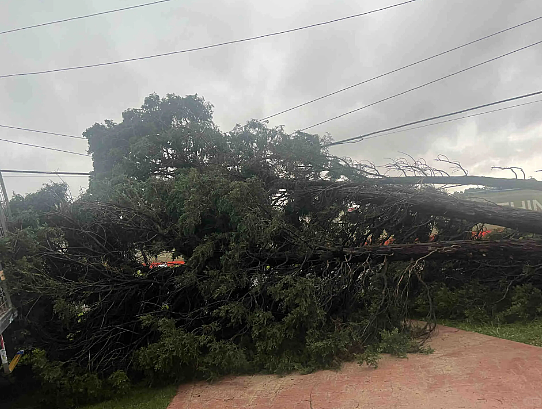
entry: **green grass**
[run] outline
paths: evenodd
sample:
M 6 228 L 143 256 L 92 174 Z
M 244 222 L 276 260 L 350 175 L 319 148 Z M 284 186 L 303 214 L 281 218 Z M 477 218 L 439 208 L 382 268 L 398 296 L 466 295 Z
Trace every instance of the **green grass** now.
M 464 321 L 446 320 L 439 321 L 440 324 L 452 327 L 496 337 L 523 343 L 532 345 L 542 347 L 542 319 L 538 319 L 530 322 L 520 322 L 507 324 L 497 323 L 469 323 Z
M 177 390 L 177 386 L 170 386 L 155 389 L 147 388 L 143 388 L 135 389 L 125 396 L 116 400 L 108 401 L 93 405 L 81 407 L 80 409 L 165 409 L 171 401 Z

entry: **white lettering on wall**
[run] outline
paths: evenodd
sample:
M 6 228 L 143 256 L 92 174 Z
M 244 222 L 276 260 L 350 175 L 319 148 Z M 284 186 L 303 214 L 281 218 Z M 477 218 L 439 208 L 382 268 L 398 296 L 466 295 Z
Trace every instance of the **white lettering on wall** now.
M 521 200 L 521 205 L 517 207 L 519 208 L 529 210 L 538 211 L 542 211 L 542 203 L 539 201 L 535 199 L 531 199 L 529 200 Z M 511 201 L 513 202 L 504 202 L 496 203 L 497 205 L 502 206 L 509 206 L 515 208 L 515 202 Z

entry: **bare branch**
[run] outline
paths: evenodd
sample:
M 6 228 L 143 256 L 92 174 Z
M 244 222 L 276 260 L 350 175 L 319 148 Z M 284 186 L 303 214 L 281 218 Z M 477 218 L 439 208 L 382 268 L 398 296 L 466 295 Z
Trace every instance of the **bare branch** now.
M 459 170 L 463 172 L 465 176 L 468 176 L 468 171 L 465 169 L 463 167 L 458 161 L 453 161 L 449 159 L 446 155 L 440 154 L 439 154 L 435 160 L 439 162 L 442 162 L 447 163 L 452 165 L 457 169 L 455 170 Z
M 495 166 L 491 168 L 493 169 L 508 170 L 509 170 L 513 172 L 517 180 L 518 176 L 515 170 L 517 170 L 521 171 L 523 175 L 523 179 L 526 179 L 526 175 L 524 171 L 521 167 L 517 167 L 513 166 L 509 167 L 499 167 Z

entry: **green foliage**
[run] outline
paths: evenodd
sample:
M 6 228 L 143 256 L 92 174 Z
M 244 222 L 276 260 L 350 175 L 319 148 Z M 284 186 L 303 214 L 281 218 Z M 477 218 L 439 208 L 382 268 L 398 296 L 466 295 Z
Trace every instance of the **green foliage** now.
M 464 275 L 465 263 L 460 262 L 447 263 L 439 267 L 441 271 L 434 271 L 432 266 L 424 272 L 431 296 L 431 306 L 429 303 L 426 294 L 420 294 L 414 299 L 412 304 L 414 313 L 419 316 L 427 316 L 430 306 L 438 319 L 461 320 L 469 323 L 508 322 L 531 320 L 542 314 L 542 284 L 537 277 L 541 267 L 509 261 L 493 267 L 489 264 L 481 268 L 476 268 L 472 274 Z
M 443 283 L 436 283 L 431 290 L 431 294 L 435 315 L 438 317 L 447 317 L 451 319 L 462 318 L 473 321 L 482 321 L 488 318 L 492 312 L 493 300 L 498 299 L 498 293 L 488 293 L 486 288 L 474 279 L 472 282 L 459 288 L 451 289 Z M 417 312 L 423 314 L 427 314 L 428 310 L 427 300 L 424 294 L 417 299 Z
M 89 406 L 85 406 L 80 409 L 166 409 L 177 391 L 177 387 L 173 385 L 171 386 L 156 388 L 141 388 L 135 389 L 125 396 L 119 397 L 115 397 L 114 399 Z
M 156 378 L 186 380 L 199 376 L 210 380 L 226 373 L 237 373 L 247 368 L 247 362 L 243 352 L 238 346 L 230 342 L 218 341 L 210 334 L 211 328 L 204 328 L 202 334 L 188 333 L 180 328 L 176 328 L 173 319 L 161 319 L 156 323 L 160 336 L 158 341 L 137 351 L 136 360 L 139 367 L 147 372 L 151 379 Z M 147 325 L 152 325 L 147 317 Z
M 110 375 L 107 380 L 109 384 L 115 395 L 115 396 L 119 397 L 123 395 L 128 393 L 131 389 L 131 383 L 129 378 L 125 372 L 121 370 L 117 370 Z
M 417 353 L 430 354 L 435 351 L 430 347 L 422 345 L 420 342 L 413 338 L 412 334 L 406 331 L 401 331 L 395 327 L 392 331 L 384 330 L 380 332 L 380 339 L 379 343 L 368 346 L 362 353 L 357 355 L 357 360 L 360 365 L 366 364 L 374 368 L 378 368 L 378 363 L 381 358 L 381 354 L 389 354 L 396 357 L 403 358 L 407 358 L 407 353 Z
M 497 321 L 493 321 L 482 323 L 472 323 L 464 321 L 452 320 L 440 320 L 440 324 L 469 331 L 476 332 L 494 337 L 510 340 L 540 347 L 542 347 L 542 321 L 540 318 L 530 321 L 520 321 L 513 323 L 505 323 Z
M 391 353 L 401 356 L 415 346 L 398 330 L 409 313 L 409 298 L 428 294 L 419 276 L 436 289 L 438 310 L 453 310 L 457 316 L 487 305 L 474 298 L 483 285 L 458 295 L 458 286 L 437 287 L 434 282 L 457 270 L 455 266 L 384 262 L 380 259 L 351 259 L 342 252 L 343 247 L 358 247 L 393 235 L 396 243 L 427 241 L 433 228 L 443 237 L 465 236 L 466 224 L 411 209 L 404 200 L 380 205 L 356 196 L 356 189 L 338 190 L 330 183 L 347 180 L 374 186 L 358 168 L 329 154 L 324 145 L 330 138 L 298 132 L 292 134 L 253 120 L 224 133 L 212 122 L 212 107 L 199 96 L 152 95 L 147 98 L 141 108 L 124 111 L 120 124 L 109 121 L 92 126 L 84 133 L 95 165 L 88 192 L 76 201 L 69 198 L 64 185 L 51 185 L 34 194 L 14 199 L 15 226 L 8 238 L 0 242 L 0 253 L 22 321 L 17 324 L 25 335 L 21 347 L 45 349 L 48 357 L 37 351 L 33 366 L 47 394 L 71 404 L 103 397 L 99 390 L 126 391 L 129 380 L 213 378 L 229 373 L 265 371 L 275 373 L 337 367 L 341 361 L 366 348 L 365 362 L 374 362 L 374 353 Z M 173 268 L 148 268 L 154 256 L 164 253 L 183 258 L 187 264 Z M 471 297 L 468 307 L 457 309 L 462 299 Z M 355 212 L 348 212 L 353 203 L 360 205 Z
M 357 355 L 357 361 L 359 365 L 365 364 L 373 368 L 378 368 L 378 363 L 382 357 L 381 354 L 380 349 L 378 345 L 370 345 L 365 349 L 363 353 Z
M 10 208 L 12 215 L 10 222 L 13 228 L 22 228 L 33 227 L 35 228 L 48 222 L 48 216 L 51 212 L 63 209 L 69 204 L 67 183 L 52 183 L 46 184 L 38 192 L 29 194 L 25 196 L 15 195 L 10 201 Z
M 505 322 L 513 322 L 519 320 L 531 320 L 541 315 L 542 313 L 542 291 L 538 288 L 534 287 L 532 283 L 521 285 L 514 287 L 512 294 L 510 307 L 498 315 L 498 318 Z
M 399 331 L 396 327 L 391 331 L 387 331 L 385 330 L 381 332 L 381 340 L 379 346 L 379 350 L 383 353 L 387 353 L 400 358 L 406 358 L 408 352 L 416 352 L 418 348 L 418 344 L 407 334 Z
M 40 394 L 42 398 L 40 403 L 45 407 L 68 408 L 89 402 L 98 401 L 127 393 L 130 389 L 130 382 L 126 374 L 122 371 L 117 371 L 104 381 L 95 373 L 88 372 L 76 366 L 48 360 L 45 351 L 36 349 L 26 361 L 32 368 L 33 372 L 41 382 L 42 390 Z
M 123 120 L 119 125 L 109 120 L 103 124 L 95 124 L 83 134 L 88 138 L 90 150 L 93 154 L 94 170 L 97 181 L 117 175 L 129 174 L 140 180 L 145 180 L 150 173 L 166 167 L 195 167 L 208 161 L 214 161 L 222 145 L 220 141 L 221 134 L 216 129 L 212 121 L 212 106 L 196 95 L 181 97 L 169 94 L 162 100 L 155 93 L 146 98 L 141 109 L 127 109 L 122 116 Z M 170 155 L 162 155 L 169 150 L 173 151 Z M 181 156 L 176 153 L 186 153 Z

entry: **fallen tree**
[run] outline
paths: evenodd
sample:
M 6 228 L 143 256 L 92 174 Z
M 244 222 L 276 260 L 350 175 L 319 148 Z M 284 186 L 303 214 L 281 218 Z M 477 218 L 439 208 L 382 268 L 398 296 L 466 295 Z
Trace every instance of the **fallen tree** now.
M 426 319 L 435 318 L 427 277 L 442 272 L 470 277 L 486 274 L 500 285 L 514 287 L 520 279 L 535 286 L 540 263 L 541 244 L 535 240 L 471 241 L 473 226 L 485 222 L 533 233 L 542 233 L 542 214 L 460 199 L 427 186 L 386 185 L 332 157 L 323 147 L 325 139 L 303 133 L 289 134 L 254 121 L 223 134 L 213 123 L 211 106 L 197 96 L 183 97 L 150 95 L 141 108 L 124 111 L 121 123 L 96 124 L 85 132 L 95 165 L 89 189 L 83 197 L 71 201 L 64 185 L 52 185 L 26 197 L 16 196 L 12 201 L 11 235 L 0 243 L 0 253 L 22 320 L 12 326 L 25 334 L 21 348 L 41 348 L 33 368 L 56 400 L 48 406 L 60 407 L 59 402 L 69 396 L 73 405 L 92 398 L 102 385 L 121 385 L 143 377 L 172 379 L 211 378 L 229 373 L 257 371 L 282 372 L 332 367 L 380 342 L 383 334 L 406 332 L 414 300 L 427 299 Z M 150 259 L 164 253 L 183 258 L 186 263 L 175 268 L 148 268 Z M 514 302 L 507 291 L 499 308 L 509 308 Z M 393 238 L 392 246 L 378 245 Z

